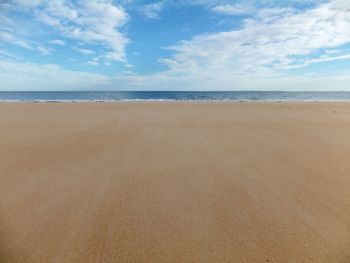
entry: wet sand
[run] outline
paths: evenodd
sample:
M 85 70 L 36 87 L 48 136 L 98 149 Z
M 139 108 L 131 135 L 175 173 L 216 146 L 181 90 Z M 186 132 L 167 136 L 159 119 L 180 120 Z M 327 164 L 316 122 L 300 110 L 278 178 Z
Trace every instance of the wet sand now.
M 350 262 L 350 103 L 101 103 L 8 103 L 1 103 L 0 108 L 0 262 L 222 262 Z

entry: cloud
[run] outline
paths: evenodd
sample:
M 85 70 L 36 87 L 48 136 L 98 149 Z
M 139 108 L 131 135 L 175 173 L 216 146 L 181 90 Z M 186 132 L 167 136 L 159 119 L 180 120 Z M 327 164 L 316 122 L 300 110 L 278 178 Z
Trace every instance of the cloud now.
M 65 42 L 59 39 L 54 39 L 47 42 L 54 45 L 58 45 L 63 46 L 65 45 Z
M 19 60 L 20 58 L 20 57 L 6 50 L 1 50 L 0 48 L 0 59 L 8 59 Z
M 123 29 L 129 20 L 129 14 L 113 0 L 100 0 L 88 1 L 78 0 L 34 1 L 12 0 L 6 6 L 6 14 L 14 11 L 13 7 L 18 7 L 17 12 L 25 12 L 26 16 L 36 16 L 32 24 L 42 26 L 41 30 L 50 33 L 52 40 L 44 39 L 45 43 L 56 45 L 62 44 L 60 38 L 65 39 L 65 43 L 83 55 L 89 65 L 109 65 L 114 61 L 122 62 L 124 67 L 118 69 L 119 75 L 107 75 L 73 71 L 54 65 L 13 62 L 15 58 L 7 51 L 0 52 L 0 69 L 1 89 L 15 90 L 20 89 L 62 90 L 97 89 L 154 90 L 252 90 L 309 90 L 313 89 L 326 90 L 334 89 L 339 90 L 349 89 L 350 72 L 346 70 L 332 74 L 312 74 L 300 73 L 296 76 L 295 69 L 301 72 L 310 65 L 350 59 L 350 51 L 344 46 L 350 43 L 350 2 L 346 0 L 288 0 L 284 1 L 270 0 L 257 1 L 205 0 L 166 0 L 144 5 L 131 0 L 117 1 L 128 10 L 127 5 L 137 5 L 136 12 L 142 11 L 145 16 L 151 19 L 160 19 L 160 13 L 165 7 L 202 6 L 204 10 L 217 13 L 226 15 L 225 20 L 231 20 L 235 27 L 230 29 L 225 25 L 226 31 L 200 34 L 174 44 L 167 48 L 171 55 L 160 58 L 159 62 L 167 67 L 164 71 L 148 75 L 140 75 L 131 72 L 132 67 L 127 60 L 126 50 L 129 40 Z M 4 15 L 0 20 L 0 39 L 5 41 L 46 55 L 54 50 L 30 39 L 31 35 L 22 35 L 16 32 L 21 28 L 16 24 L 15 17 Z M 135 73 L 139 70 L 135 61 Z M 242 20 L 238 15 L 245 15 Z
M 98 65 L 98 62 L 94 60 L 91 60 L 87 62 L 89 65 L 96 66 Z
M 79 72 L 64 69 L 57 65 L 47 64 L 40 65 L 31 63 L 25 63 L 4 61 L 0 61 L 0 74 L 1 84 L 0 89 L 9 91 L 14 90 L 86 90 L 94 90 L 103 89 L 104 86 L 109 85 L 110 78 L 106 76 L 98 74 Z M 22 76 L 19 79 L 18 76 Z
M 241 28 L 222 32 L 196 35 L 191 39 L 182 41 L 167 48 L 175 53 L 171 56 L 159 59 L 160 63 L 166 65 L 169 69 L 159 73 L 148 75 L 121 75 L 117 77 L 120 89 L 145 90 L 189 90 L 302 90 L 348 90 L 348 84 L 350 80 L 350 71 L 345 71 L 334 73 L 316 73 L 312 74 L 302 73 L 295 75 L 289 70 L 297 68 L 303 68 L 312 64 L 343 60 L 350 60 L 350 52 L 341 46 L 350 43 L 350 10 L 344 6 L 348 2 L 334 1 L 318 4 L 314 1 L 315 6 L 308 9 L 300 10 L 287 7 L 259 8 L 249 19 L 245 19 Z
M 48 1 L 44 8 L 38 15 L 38 19 L 43 22 L 61 32 L 63 36 L 83 42 L 90 43 L 99 44 L 109 49 L 103 54 L 99 54 L 99 59 L 111 61 L 118 61 L 125 62 L 126 60 L 125 48 L 129 40 L 120 30 L 128 20 L 128 16 L 122 7 L 113 4 L 109 1 L 79 1 L 76 3 L 60 0 L 62 1 Z
M 122 7 L 115 4 L 109 0 L 99 0 L 89 1 L 79 0 L 75 1 L 69 0 L 43 1 L 38 0 L 30 1 L 18 0 L 8 1 L 4 15 L 6 18 L 7 28 L 0 28 L 0 32 L 12 35 L 16 34 L 17 42 L 8 38 L 8 42 L 19 45 L 25 42 L 17 32 L 21 30 L 21 26 L 16 20 L 16 14 L 22 13 L 29 17 L 34 17 L 33 24 L 38 22 L 47 26 L 57 34 L 65 38 L 75 41 L 92 44 L 101 46 L 99 47 L 98 61 L 109 62 L 115 61 L 122 62 L 127 62 L 125 49 L 129 41 L 128 37 L 122 31 L 123 26 L 127 23 L 129 16 Z M 50 44 L 62 45 L 63 41 L 57 39 L 49 41 Z M 42 28 L 48 32 L 49 29 Z
M 42 46 L 38 46 L 36 49 L 37 51 L 41 53 L 41 54 L 45 56 L 50 54 L 52 51 L 52 49 Z
M 122 75 L 112 76 L 68 70 L 53 64 L 41 64 L 13 62 L 0 60 L 0 77 L 1 81 L 0 90 L 6 91 L 21 90 L 27 91 L 36 90 L 161 90 L 188 90 L 189 86 L 193 90 L 280 90 L 311 91 L 348 90 L 348 84 L 350 80 L 350 71 L 346 71 L 339 73 L 317 75 L 291 76 L 286 75 L 282 76 L 250 78 L 242 76 L 231 78 L 228 75 L 220 77 L 220 79 L 207 75 L 196 75 L 178 74 L 169 71 L 150 75 L 136 75 L 131 72 L 125 71 Z
M 161 12 L 164 7 L 164 3 L 165 4 L 163 1 L 159 1 L 154 3 L 148 4 L 142 7 L 142 11 L 144 15 L 148 18 L 153 19 L 159 19 L 160 17 L 159 13 Z
M 333 7 L 340 9 L 345 9 L 350 10 L 350 2 L 347 0 L 333 0 L 332 3 Z
M 226 4 L 228 5 L 220 5 L 214 6 L 211 10 L 216 13 L 236 16 L 250 14 L 253 12 L 253 9 L 249 7 L 241 5 L 230 5 Z
M 95 51 L 89 49 L 75 48 L 75 50 L 76 50 L 82 54 L 85 55 L 92 55 L 96 53 Z
M 16 39 L 13 39 L 12 43 L 21 47 L 28 49 L 32 49 L 31 45 L 25 41 Z
M 41 0 L 28 0 L 30 1 L 26 0 L 12 0 L 13 3 L 17 6 L 24 8 L 34 8 L 38 6 L 43 2 L 45 1 Z M 11 2 L 10 0 L 9 2 Z
M 302 91 L 340 91 L 349 90 L 350 71 L 338 72 L 339 73 L 299 75 L 297 76 L 290 75 L 247 77 L 248 76 L 238 76 L 232 77 L 228 75 L 215 76 L 211 75 L 197 75 L 177 74 L 169 71 L 150 75 L 122 75 L 112 78 L 110 83 L 117 83 L 118 89 L 123 90 L 164 90 L 181 91 L 185 90 L 199 91 L 203 91 L 246 90 L 257 90 L 264 91 L 279 90 Z
M 264 9 L 265 15 L 257 16 L 257 18 L 246 19 L 242 28 L 223 32 L 198 35 L 189 40 L 180 42 L 168 48 L 176 53 L 172 56 L 159 61 L 168 66 L 170 71 L 185 74 L 224 76 L 237 76 L 272 75 L 281 74 L 281 70 L 309 65 L 314 62 L 321 62 L 317 58 L 322 49 L 332 49 L 350 43 L 350 9 L 339 8 L 339 1 L 319 5 L 304 11 L 293 11 L 284 8 L 276 17 L 273 9 L 267 17 L 268 11 Z
M 20 47 L 28 49 L 32 49 L 31 45 L 26 41 L 19 38 L 18 38 L 12 34 L 6 31 L 0 31 L 0 38 L 1 42 L 5 42 L 10 43 L 14 45 L 20 46 Z
M 42 55 L 48 55 L 51 53 L 52 49 L 49 48 L 37 43 L 33 41 L 22 40 L 13 35 L 9 33 L 4 31 L 0 31 L 0 39 L 4 42 L 10 43 L 17 46 L 30 50 L 39 52 Z

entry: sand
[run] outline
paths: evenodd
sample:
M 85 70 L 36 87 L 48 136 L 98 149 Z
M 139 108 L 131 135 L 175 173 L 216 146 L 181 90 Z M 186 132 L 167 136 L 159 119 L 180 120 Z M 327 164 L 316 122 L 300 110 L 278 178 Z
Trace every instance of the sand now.
M 1 103 L 0 108 L 0 262 L 230 262 L 337 262 L 350 263 L 350 103 L 106 103 Z

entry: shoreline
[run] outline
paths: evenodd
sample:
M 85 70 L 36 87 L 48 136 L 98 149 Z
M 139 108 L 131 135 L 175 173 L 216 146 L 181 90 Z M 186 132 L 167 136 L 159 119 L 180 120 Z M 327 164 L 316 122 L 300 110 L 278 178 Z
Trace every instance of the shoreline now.
M 171 102 L 175 101 L 195 103 L 203 101 L 208 102 L 294 102 L 350 102 L 350 92 L 326 92 L 274 91 L 222 91 L 218 92 L 210 91 L 197 91 L 193 92 L 187 91 L 133 91 L 129 92 L 125 91 L 84 91 L 68 92 L 64 91 L 38 92 L 0 92 L 0 102 L 22 102 L 45 103 L 59 103 L 63 102 L 68 103 L 80 103 L 98 102 L 102 103 L 147 102 Z
M 128 103 L 204 103 L 202 104 L 211 103 L 218 103 L 216 104 L 225 103 L 285 103 L 344 103 L 350 103 L 350 100 L 188 100 L 154 99 L 133 99 L 129 100 L 0 100 L 0 104 L 16 104 L 16 103 L 20 104 L 24 103 L 31 104 L 42 104 L 49 103 L 53 104 L 65 103 L 69 104 L 70 103 L 94 104 L 103 103 L 107 104 Z

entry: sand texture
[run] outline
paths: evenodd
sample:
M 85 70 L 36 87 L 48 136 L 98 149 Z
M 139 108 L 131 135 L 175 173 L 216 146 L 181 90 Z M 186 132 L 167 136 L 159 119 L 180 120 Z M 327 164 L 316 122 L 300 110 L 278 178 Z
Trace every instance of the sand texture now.
M 333 262 L 350 263 L 350 104 L 342 103 L 41 103 L 1 103 L 0 108 L 0 262 L 40 262 L 49 263 L 82 262 L 86 263 L 111 262 L 288 262 Z

